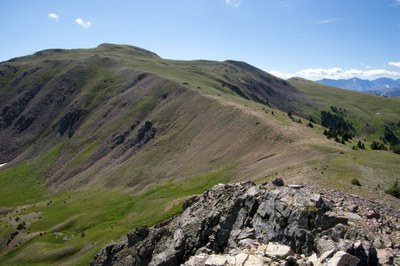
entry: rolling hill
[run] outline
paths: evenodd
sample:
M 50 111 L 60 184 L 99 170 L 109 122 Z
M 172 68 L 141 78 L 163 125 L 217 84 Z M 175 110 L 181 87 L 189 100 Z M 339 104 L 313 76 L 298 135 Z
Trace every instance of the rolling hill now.
M 360 139 L 367 143 L 380 138 L 388 127 L 395 136 L 400 136 L 399 125 L 400 101 L 327 87 L 313 82 L 295 79 L 286 82 L 243 62 L 231 61 L 184 61 L 166 60 L 147 50 L 125 45 L 102 44 L 93 49 L 64 50 L 52 49 L 0 63 L 0 164 L 8 163 L 0 168 L 0 243 L 1 251 L 0 263 L 13 264 L 87 264 L 95 253 L 106 243 L 119 237 L 133 227 L 145 224 L 152 225 L 177 213 L 183 201 L 191 195 L 201 193 L 216 183 L 247 180 L 265 182 L 280 174 L 289 182 L 300 182 L 335 188 L 377 199 L 395 205 L 399 201 L 383 192 L 398 178 L 400 156 L 389 151 L 355 150 L 350 148 Z M 343 144 L 325 138 L 321 124 L 321 111 L 328 110 L 333 106 L 346 110 L 346 118 L 354 125 L 356 139 Z M 363 186 L 355 187 L 350 184 L 351 178 L 358 178 Z M 313 118 L 313 127 L 307 126 L 307 120 Z

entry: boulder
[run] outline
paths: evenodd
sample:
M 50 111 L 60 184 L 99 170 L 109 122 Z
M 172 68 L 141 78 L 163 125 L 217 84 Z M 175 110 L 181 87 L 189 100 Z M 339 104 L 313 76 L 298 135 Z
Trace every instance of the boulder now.
M 206 254 L 201 254 L 197 255 L 190 257 L 190 259 L 184 263 L 184 266 L 194 266 L 205 265 L 205 263 L 207 259 L 208 255 Z
M 215 254 L 208 256 L 208 258 L 206 260 L 204 265 L 207 266 L 218 266 L 233 265 L 235 264 L 235 260 L 234 257 L 227 255 L 222 255 Z
M 360 260 L 356 257 L 349 254 L 343 251 L 339 251 L 335 253 L 332 258 L 329 259 L 326 263 L 327 266 L 347 266 L 358 265 L 358 264 Z
M 251 259 L 248 254 L 244 253 L 240 253 L 235 256 L 235 264 L 240 265 L 244 265 L 244 262 L 245 263 L 250 261 L 248 260 L 253 260 L 254 255 L 253 257 L 251 254 Z M 246 265 L 248 264 L 245 264 L 245 266 Z
M 334 250 L 337 248 L 337 244 L 333 240 L 326 236 L 321 237 L 323 238 L 316 238 L 314 245 L 316 252 L 321 255 L 328 251 L 333 250 Z
M 280 177 L 276 177 L 272 182 L 273 185 L 276 186 L 284 186 L 284 182 L 282 178 Z
M 378 249 L 377 252 L 377 256 L 381 265 L 394 265 L 394 254 L 393 249 L 389 248 L 385 248 L 387 249 Z
M 348 206 L 348 210 L 353 213 L 354 213 L 358 212 L 359 208 L 359 206 L 355 204 L 350 204 L 352 205 Z
M 338 197 L 334 192 L 329 202 L 324 194 L 316 194 L 314 189 L 307 186 L 295 189 L 286 186 L 264 187 L 250 182 L 231 184 L 220 184 L 205 192 L 189 199 L 184 205 L 182 213 L 167 221 L 150 228 L 139 227 L 129 232 L 119 240 L 104 247 L 91 261 L 91 265 L 231 265 L 244 265 L 260 265 L 264 263 L 278 263 L 282 265 L 310 264 L 337 265 L 359 262 L 364 265 L 377 265 L 377 253 L 373 245 L 379 247 L 380 260 L 391 261 L 390 251 L 383 251 L 385 247 L 394 247 L 390 237 L 376 236 L 376 232 L 364 227 L 373 224 L 366 220 L 365 211 L 359 211 L 359 215 L 353 212 L 345 212 L 334 208 L 337 199 L 341 199 L 342 205 L 346 206 L 350 201 L 344 197 Z M 379 221 L 385 221 L 384 215 Z M 369 244 L 375 239 L 374 245 Z M 377 217 L 375 210 L 373 217 Z M 357 228 L 357 224 L 363 224 Z M 317 254 L 312 255 L 316 250 Z
M 284 259 L 293 254 L 293 252 L 290 246 L 278 244 L 279 243 L 269 243 L 265 251 L 265 255 L 270 257 L 274 257 Z
M 242 261 L 236 261 L 236 265 L 250 266 L 254 266 L 265 265 L 263 259 L 259 257 L 254 255 L 248 255 L 248 256 L 247 260 L 246 260 L 243 265 Z
M 380 214 L 376 211 L 372 209 L 369 209 L 367 213 L 366 214 L 367 219 L 378 219 L 380 218 Z

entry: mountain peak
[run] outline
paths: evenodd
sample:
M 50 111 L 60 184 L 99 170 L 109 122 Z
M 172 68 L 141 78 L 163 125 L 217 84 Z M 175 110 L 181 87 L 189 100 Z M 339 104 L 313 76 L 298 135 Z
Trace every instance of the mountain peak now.
M 129 45 L 121 44 L 102 43 L 95 48 L 99 50 L 111 52 L 118 52 L 118 51 L 136 55 L 147 56 L 153 57 L 156 58 L 160 58 L 157 54 L 148 50 L 138 47 Z
M 362 79 L 355 77 L 348 79 L 341 79 L 337 80 L 331 79 L 323 79 L 316 82 L 326 85 L 340 88 L 349 90 L 360 91 L 369 93 L 395 97 L 400 95 L 400 84 L 399 80 L 395 80 L 387 77 L 381 78 L 376 79 L 371 81 Z

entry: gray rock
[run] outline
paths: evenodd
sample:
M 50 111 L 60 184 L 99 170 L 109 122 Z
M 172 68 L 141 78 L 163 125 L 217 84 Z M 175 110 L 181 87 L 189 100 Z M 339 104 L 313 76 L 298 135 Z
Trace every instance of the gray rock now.
M 330 228 L 336 225 L 337 224 L 344 224 L 344 225 L 348 223 L 348 218 L 347 218 L 342 215 L 342 212 L 338 212 L 330 211 L 324 214 L 322 218 L 323 219 L 322 224 L 324 228 Z
M 263 259 L 257 256 L 252 255 L 248 255 L 247 259 L 245 260 L 244 264 L 241 264 L 242 261 L 236 261 L 236 264 L 234 265 L 252 266 L 255 266 L 264 265 L 264 263 Z
M 314 264 L 322 264 L 327 262 L 329 258 L 331 258 L 335 253 L 335 249 L 330 249 L 332 250 L 329 250 L 325 252 L 316 260 L 312 260 L 310 256 L 310 260 L 314 262 Z
M 284 259 L 293 254 L 293 252 L 290 246 L 283 245 L 275 243 L 269 243 L 264 254 L 270 257 L 274 257 Z
M 235 261 L 234 257 L 227 255 L 221 255 L 213 254 L 215 255 L 210 255 L 205 262 L 204 266 L 218 266 L 233 265 Z
M 256 243 L 253 239 L 246 238 L 248 239 L 243 239 L 239 241 L 238 245 L 241 247 L 251 247 L 255 246 L 255 242 Z
M 337 251 L 332 258 L 327 261 L 326 265 L 329 266 L 347 266 L 358 265 L 358 264 L 360 260 L 356 257 L 349 254 L 343 251 Z
M 378 219 L 380 218 L 380 214 L 374 210 L 372 209 L 371 209 L 366 213 L 366 217 L 369 219 Z
M 245 259 L 245 265 L 254 265 L 276 261 L 282 263 L 294 263 L 294 259 L 284 261 L 289 255 L 302 254 L 309 256 L 316 250 L 320 256 L 316 261 L 325 263 L 329 261 L 337 264 L 357 260 L 368 265 L 376 265 L 377 255 L 374 246 L 379 242 L 381 247 L 389 246 L 386 238 L 377 238 L 374 231 L 354 227 L 358 223 L 367 224 L 364 210 L 359 211 L 360 215 L 350 212 L 339 211 L 332 207 L 336 202 L 334 197 L 329 203 L 326 196 L 314 193 L 312 188 L 307 187 L 295 189 L 283 186 L 277 186 L 273 189 L 255 185 L 251 182 L 232 184 L 220 184 L 200 195 L 190 198 L 184 205 L 183 212 L 174 218 L 150 228 L 139 227 L 129 232 L 119 240 L 103 247 L 92 259 L 91 265 L 215 265 L 234 264 Z M 305 264 L 315 260 L 316 254 L 309 261 L 305 256 L 295 263 Z M 342 206 L 352 202 L 343 196 Z M 382 214 L 381 223 L 386 221 Z M 371 246 L 372 239 L 378 239 Z M 333 191 L 333 196 L 340 198 Z M 355 241 L 362 238 L 363 242 Z
M 284 182 L 282 178 L 280 177 L 276 177 L 272 182 L 273 185 L 276 186 L 284 186 Z
M 299 264 L 298 265 L 296 257 L 292 256 L 290 256 L 286 258 L 286 262 L 285 260 L 284 266 L 298 266 Z
M 381 265 L 394 265 L 394 253 L 392 249 L 391 248 L 387 248 L 385 249 L 378 249 L 377 252 L 377 256 Z
M 326 236 L 325 236 L 321 238 L 316 238 L 314 246 L 317 253 L 321 255 L 328 251 L 333 250 L 334 250 L 337 248 L 337 244 L 331 239 Z
M 190 257 L 190 259 L 184 263 L 184 266 L 200 266 L 205 265 L 205 263 L 207 259 L 208 255 L 206 254 L 201 254 L 194 256 Z
M 254 239 L 255 237 L 255 232 L 254 228 L 244 228 L 240 233 L 237 239 L 240 240 L 248 238 Z
M 355 213 L 359 210 L 359 206 L 355 204 L 350 204 L 352 205 L 348 206 L 348 210 L 353 213 Z

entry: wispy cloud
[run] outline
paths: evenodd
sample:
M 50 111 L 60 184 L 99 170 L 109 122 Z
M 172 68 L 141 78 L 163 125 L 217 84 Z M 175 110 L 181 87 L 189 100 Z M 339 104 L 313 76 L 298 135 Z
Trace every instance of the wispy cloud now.
M 59 16 L 55 13 L 50 13 L 46 16 L 48 16 L 48 18 L 55 19 L 53 20 L 59 21 Z
M 292 77 L 300 77 L 312 80 L 319 80 L 324 78 L 333 79 L 347 79 L 351 78 L 356 77 L 367 79 L 373 79 L 383 77 L 397 78 L 400 77 L 400 72 L 385 70 L 387 69 L 378 69 L 364 70 L 354 69 L 344 70 L 335 66 L 334 68 L 325 69 L 321 68 L 313 68 L 300 70 L 295 72 L 294 74 L 284 73 L 274 70 L 268 72 L 276 76 L 286 79 Z
M 390 7 L 400 6 L 400 0 L 392 0 L 391 4 L 387 5 Z
M 234 7 L 238 7 L 241 3 L 241 1 L 239 0 L 225 0 L 226 4 L 227 4 Z
M 91 26 L 91 22 L 90 21 L 86 21 L 81 18 L 77 18 L 75 21 L 76 23 L 86 29 L 87 28 Z
M 399 68 L 400 68 L 400 62 L 389 62 L 388 65 L 393 66 Z
M 272 70 L 270 71 L 266 71 L 269 73 L 277 77 L 283 78 L 284 79 L 288 79 L 295 76 L 295 75 L 284 73 L 276 70 Z
M 338 19 L 332 18 L 328 19 L 325 19 L 317 21 L 318 24 L 327 24 L 334 23 L 338 21 Z

